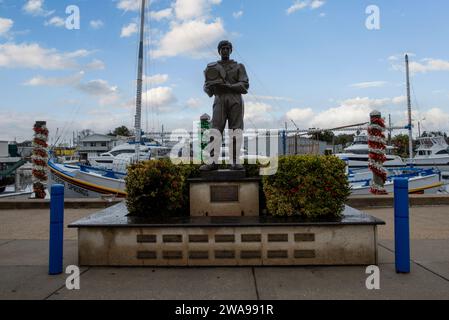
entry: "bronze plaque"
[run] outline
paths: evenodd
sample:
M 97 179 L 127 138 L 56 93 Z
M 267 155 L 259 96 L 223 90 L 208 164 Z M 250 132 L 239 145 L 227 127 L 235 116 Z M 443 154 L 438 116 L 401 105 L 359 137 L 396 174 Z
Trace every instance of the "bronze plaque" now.
M 238 185 L 234 185 L 232 186 L 210 186 L 211 203 L 237 202 L 239 202 L 239 187 Z

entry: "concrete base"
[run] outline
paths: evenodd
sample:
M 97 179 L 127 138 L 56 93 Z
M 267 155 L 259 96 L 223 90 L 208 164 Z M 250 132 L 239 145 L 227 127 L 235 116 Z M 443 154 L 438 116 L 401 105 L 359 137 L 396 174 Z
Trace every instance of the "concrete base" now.
M 350 208 L 346 209 L 344 217 L 335 221 L 323 222 L 304 221 L 300 219 L 284 219 L 269 217 L 203 218 L 167 219 L 161 220 L 126 217 L 126 208 L 123 203 L 98 214 L 70 225 L 78 229 L 79 264 L 83 266 L 281 266 L 304 265 L 368 265 L 377 264 L 377 226 L 383 222 Z
M 281 266 L 304 265 L 372 265 L 377 263 L 376 226 L 349 226 L 335 227 L 321 226 L 317 227 L 262 227 L 248 228 L 244 227 L 228 228 L 125 228 L 79 228 L 79 265 L 84 266 Z

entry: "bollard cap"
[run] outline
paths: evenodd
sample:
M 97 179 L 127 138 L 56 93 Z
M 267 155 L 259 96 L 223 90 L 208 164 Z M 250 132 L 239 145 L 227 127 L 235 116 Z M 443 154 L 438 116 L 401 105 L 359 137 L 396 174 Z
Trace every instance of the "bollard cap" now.
M 58 184 L 53 184 L 51 187 L 51 195 L 57 196 L 59 195 L 63 195 L 64 193 L 64 185 Z
M 404 178 L 395 178 L 394 181 L 394 186 L 395 188 L 404 189 L 408 189 L 409 187 L 409 183 L 408 179 Z

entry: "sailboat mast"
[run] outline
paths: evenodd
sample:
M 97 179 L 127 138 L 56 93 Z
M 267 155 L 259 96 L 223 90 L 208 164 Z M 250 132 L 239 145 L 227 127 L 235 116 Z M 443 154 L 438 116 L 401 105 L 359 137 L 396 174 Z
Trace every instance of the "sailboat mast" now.
M 144 39 L 145 17 L 145 8 L 146 0 L 142 0 L 141 11 L 140 39 L 139 46 L 138 68 L 137 81 L 136 107 L 135 125 L 136 161 L 139 161 L 140 152 L 141 136 L 141 128 L 142 106 L 142 99 L 143 77 L 143 70 L 144 48 Z
M 411 103 L 410 84 L 409 63 L 409 58 L 407 53 L 405 56 L 406 65 L 406 69 L 407 89 L 407 93 L 408 113 L 408 120 L 409 140 L 409 153 L 410 163 L 412 163 L 413 157 L 413 151 L 412 120 L 412 110 Z

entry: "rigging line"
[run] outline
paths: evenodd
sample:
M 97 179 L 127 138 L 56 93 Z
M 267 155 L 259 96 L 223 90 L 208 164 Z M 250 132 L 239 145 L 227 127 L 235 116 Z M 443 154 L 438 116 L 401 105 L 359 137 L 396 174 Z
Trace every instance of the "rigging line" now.
M 74 119 L 77 114 L 78 114 L 80 106 L 78 105 L 77 109 L 72 110 L 72 111 L 70 119 L 72 119 L 71 122 L 67 121 L 65 123 L 67 124 L 63 125 L 61 132 L 58 137 L 57 131 L 55 137 L 55 141 L 53 144 L 53 145 L 50 150 L 53 150 L 56 145 L 65 132 L 67 126 L 69 126 L 73 125 Z M 65 136 L 64 134 L 64 138 L 65 140 Z
M 413 92 L 413 97 L 415 101 L 416 108 L 418 113 L 419 119 L 416 120 L 419 122 L 420 122 L 421 127 L 422 131 L 421 129 L 422 132 L 426 131 L 425 128 L 425 127 L 421 121 L 421 113 L 417 98 L 416 99 L 416 95 L 413 83 L 409 86 L 411 86 L 412 94 Z
M 67 120 L 66 125 L 63 126 L 61 132 L 59 136 L 55 136 L 55 141 L 50 150 L 53 150 L 56 146 L 56 145 L 59 140 L 63 135 L 68 127 L 69 127 L 73 126 L 74 122 L 77 118 L 79 115 L 79 111 L 81 107 L 79 104 L 78 105 L 76 108 L 77 109 L 72 110 L 71 117 L 70 116 L 71 121 L 69 123 Z M 64 137 L 65 139 L 65 136 Z
M 256 72 L 252 69 L 250 64 L 247 64 L 246 60 L 243 57 L 239 52 L 238 50 L 235 50 L 235 53 L 245 65 L 245 66 L 249 66 L 247 68 L 251 73 L 262 88 L 265 92 L 267 92 L 269 96 L 271 95 L 269 89 L 265 86 L 263 82 L 258 76 Z M 276 108 L 281 109 L 283 108 L 277 103 L 275 99 L 273 104 L 274 104 Z M 259 103 L 263 103 L 258 99 L 256 95 L 253 95 L 253 96 Z M 269 111 L 268 111 L 275 120 L 277 118 Z

